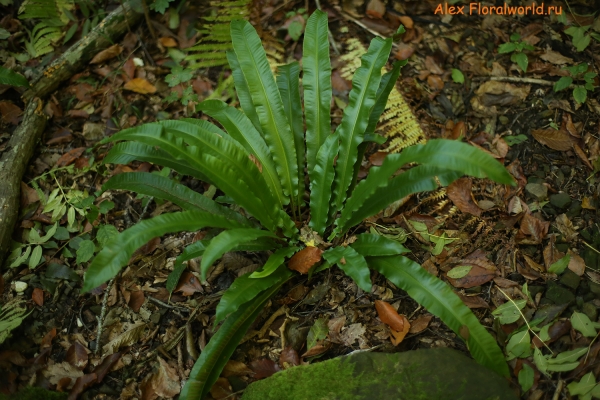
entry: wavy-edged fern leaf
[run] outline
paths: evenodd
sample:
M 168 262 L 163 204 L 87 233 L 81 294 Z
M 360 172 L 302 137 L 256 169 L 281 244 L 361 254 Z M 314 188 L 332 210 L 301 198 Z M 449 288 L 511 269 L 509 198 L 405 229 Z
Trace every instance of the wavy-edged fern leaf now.
M 461 338 L 465 333 L 465 329 L 468 333 L 466 340 L 469 350 L 476 361 L 505 377 L 509 377 L 509 371 L 503 354 L 496 341 L 479 322 L 479 320 L 446 283 L 431 275 L 417 263 L 403 256 L 390 256 L 386 257 L 370 257 L 366 259 L 370 266 L 378 271 L 395 285 L 404 290 L 415 300 L 430 312 L 438 317 Z
M 285 282 L 293 275 L 290 269 L 284 268 L 278 268 L 270 274 L 260 279 L 255 279 L 251 277 L 249 273 L 237 278 L 223 295 L 216 309 L 215 326 L 230 314 L 265 290 L 273 286 L 277 286 L 281 282 Z
M 306 119 L 306 147 L 308 171 L 312 171 L 316 163 L 318 151 L 331 132 L 330 106 L 332 93 L 331 78 L 331 67 L 329 53 L 328 28 L 328 19 L 326 13 L 316 10 L 309 18 L 305 29 L 303 47 L 303 76 L 302 81 L 304 89 L 304 104 Z
M 364 257 L 351 247 L 338 246 L 325 251 L 321 256 L 330 264 L 337 264 L 339 268 L 343 270 L 346 274 L 354 280 L 361 289 L 367 292 L 371 292 L 372 286 L 370 275 L 370 271 Z
M 146 195 L 155 197 L 169 201 L 177 205 L 186 210 L 199 210 L 222 216 L 238 222 L 243 225 L 250 227 L 252 223 L 240 214 L 230 209 L 219 204 L 205 196 L 192 190 L 187 187 L 168 178 L 156 174 L 141 172 L 132 172 L 115 175 L 103 185 L 103 190 L 110 190 L 114 189 L 131 190 Z
M 409 250 L 396 241 L 380 235 L 367 233 L 357 234 L 357 238 L 350 246 L 360 254 L 365 257 L 370 256 L 386 256 L 397 255 L 409 252 Z
M 291 199 L 296 198 L 298 191 L 298 171 L 296 150 L 294 146 L 294 138 L 288 122 L 285 117 L 283 103 L 274 78 L 271 72 L 264 49 L 256 31 L 247 21 L 236 20 L 231 22 L 231 30 L 233 46 L 249 89 L 262 129 L 265 140 L 271 152 L 276 169 L 282 185 L 284 195 Z
M 305 190 L 304 177 L 305 148 L 304 127 L 301 102 L 299 90 L 299 80 L 300 66 L 298 62 L 293 62 L 286 65 L 282 65 L 278 67 L 278 73 L 276 80 L 283 103 L 285 114 L 293 134 L 298 176 L 298 184 L 297 195 L 293 202 L 297 207 L 301 207 Z
M 227 252 L 237 247 L 238 245 L 251 242 L 259 238 L 278 238 L 272 232 L 254 229 L 243 228 L 239 229 L 232 229 L 222 232 L 210 241 L 209 245 L 205 248 L 201 264 L 201 272 L 203 280 L 205 280 L 208 270 L 217 259 Z
M 74 0 L 25 0 L 19 8 L 19 19 L 37 19 L 44 20 L 45 26 L 62 26 L 67 24 L 69 20 L 64 10 L 70 11 L 74 5 Z
M 235 52 L 232 50 L 227 52 L 227 58 L 231 69 L 240 106 L 252 123 L 257 131 L 263 134 L 261 124 L 255 107 L 251 96 L 247 81 L 243 73 L 237 56 Z
M 370 113 L 375 103 L 375 96 L 381 80 L 381 70 L 387 61 L 391 50 L 392 43 L 391 39 L 384 40 L 377 37 L 372 41 L 367 53 L 361 58 L 361 67 L 355 72 L 349 97 L 348 106 L 345 108 L 341 123 L 336 130 L 340 138 L 340 148 L 336 168 L 336 174 L 334 188 L 334 211 L 340 210 L 347 195 L 347 191 L 351 184 L 354 169 L 354 165 L 357 161 L 358 146 L 363 140 L 365 130 L 368 125 Z
M 257 279 L 266 277 L 270 275 L 278 269 L 284 262 L 286 258 L 290 257 L 300 249 L 299 247 L 292 246 L 290 247 L 286 247 L 276 250 L 268 259 L 261 269 L 253 272 L 250 276 L 250 278 Z
M 330 201 L 332 196 L 331 189 L 335 175 L 335 171 L 334 160 L 338 153 L 339 145 L 339 140 L 337 135 L 330 135 L 318 151 L 314 168 L 309 170 L 310 186 L 310 203 L 311 219 L 309 223 L 310 228 L 323 236 L 330 212 Z
M 82 292 L 86 292 L 113 278 L 123 266 L 127 265 L 132 253 L 153 238 L 161 236 L 167 233 L 185 231 L 196 231 L 205 227 L 229 229 L 244 228 L 242 224 L 223 217 L 200 211 L 184 211 L 184 212 L 165 214 L 140 222 L 124 231 L 114 240 L 108 243 L 96 256 L 86 271 Z

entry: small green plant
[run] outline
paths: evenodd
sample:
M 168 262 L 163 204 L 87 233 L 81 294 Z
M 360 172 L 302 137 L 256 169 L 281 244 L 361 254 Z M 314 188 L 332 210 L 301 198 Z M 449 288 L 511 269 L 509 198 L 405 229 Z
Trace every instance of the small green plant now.
M 512 62 L 516 63 L 521 69 L 524 73 L 527 71 L 528 63 L 528 58 L 524 51 L 530 51 L 534 50 L 534 47 L 521 40 L 521 36 L 517 33 L 513 33 L 510 37 L 510 42 L 505 43 L 500 45 L 498 49 L 498 54 L 505 54 L 512 53 L 510 58 Z
M 596 40 L 600 42 L 600 34 L 596 32 L 589 31 L 592 26 L 588 25 L 589 26 L 577 26 L 579 27 L 572 26 L 563 31 L 572 38 L 572 42 L 578 52 L 584 51 L 589 45 L 592 37 Z
M 582 63 L 570 67 L 562 68 L 569 72 L 570 76 L 566 76 L 562 77 L 555 83 L 553 88 L 555 92 L 567 89 L 572 85 L 574 81 L 585 82 L 582 84 L 577 84 L 573 89 L 573 98 L 580 104 L 585 103 L 587 96 L 587 92 L 595 90 L 594 81 L 597 75 L 595 72 L 588 72 L 588 63 Z
M 116 142 L 104 160 L 109 163 L 126 163 L 136 160 L 148 161 L 210 183 L 226 195 L 216 198 L 235 205 L 230 208 L 167 177 L 145 173 L 115 174 L 102 189 L 125 189 L 171 201 L 186 211 L 161 215 L 141 222 L 123 232 L 100 251 L 86 271 L 83 292 L 90 290 L 112 278 L 126 265 L 134 251 L 151 239 L 168 233 L 212 228 L 211 235 L 187 247 L 177 259 L 174 272 L 166 283 L 170 290 L 175 286 L 186 261 L 201 256 L 201 277 L 205 279 L 211 267 L 225 253 L 236 250 L 271 251 L 262 269 L 239 277 L 223 295 L 216 309 L 215 324 L 223 322 L 198 359 L 181 394 L 181 399 L 198 399 L 206 395 L 247 330 L 267 302 L 296 272 L 314 274 L 336 265 L 355 281 L 362 290 L 371 292 L 370 268 L 376 270 L 441 319 L 466 342 L 475 359 L 500 374 L 508 376 L 508 367 L 495 340 L 447 284 L 426 272 L 419 264 L 401 255 L 409 251 L 395 240 L 366 230 L 362 222 L 408 194 L 432 190 L 452 182 L 465 174 L 514 185 L 512 177 L 498 161 L 482 151 L 459 141 L 434 140 L 404 149 L 402 153 L 388 155 L 381 166 L 372 168 L 366 179 L 357 183 L 357 176 L 368 141 L 379 141 L 375 128 L 405 62 L 396 62 L 390 72 L 382 75 L 382 69 L 389 58 L 393 39 L 374 38 L 353 78 L 352 89 L 340 125 L 331 133 L 331 106 L 332 93 L 327 14 L 317 11 L 307 20 L 303 46 L 303 108 L 299 88 L 300 64 L 296 62 L 278 67 L 278 76 L 273 76 L 258 34 L 247 21 L 235 20 L 230 25 L 233 50 L 227 53 L 242 111 L 217 100 L 203 101 L 196 108 L 220 123 L 225 131 L 202 118 L 154 122 L 122 131 L 100 143 Z M 429 237 L 435 247 L 443 247 L 449 239 Z M 308 204 L 305 199 L 305 168 L 308 172 L 309 191 Z M 399 169 L 414 163 L 421 164 L 398 174 Z
M 291 11 L 286 13 L 286 18 L 287 20 L 284 26 L 286 27 L 288 34 L 294 41 L 298 41 L 304 31 L 308 15 L 305 8 L 300 8 L 296 11 Z
M 22 86 L 29 87 L 29 83 L 27 79 L 18 73 L 10 69 L 0 66 L 0 84 L 6 85 L 17 86 Z
M 453 81 L 460 84 L 464 83 L 465 79 L 464 75 L 461 70 L 454 68 L 452 70 L 451 76 Z
M 520 135 L 512 135 L 504 136 L 503 138 L 509 146 L 517 145 L 524 142 L 528 140 L 527 136 L 523 134 L 518 134 Z
M 181 84 L 187 83 L 181 94 L 173 90 L 164 100 L 166 102 L 174 102 L 179 100 L 183 105 L 187 106 L 189 102 L 198 102 L 198 96 L 194 93 L 192 85 L 188 83 L 193 77 L 193 71 L 178 65 L 171 70 L 171 73 L 166 76 L 165 80 L 169 85 L 169 87 L 174 87 Z

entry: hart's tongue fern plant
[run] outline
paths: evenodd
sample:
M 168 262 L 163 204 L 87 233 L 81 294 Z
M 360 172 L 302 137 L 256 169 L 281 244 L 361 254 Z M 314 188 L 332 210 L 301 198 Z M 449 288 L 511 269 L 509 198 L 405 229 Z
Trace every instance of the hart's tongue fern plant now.
M 249 22 L 237 20 L 231 23 L 233 50 L 227 54 L 243 112 L 216 100 L 204 101 L 197 108 L 221 124 L 226 132 L 205 120 L 189 119 L 151 123 L 119 132 L 104 142 L 118 142 L 109 152 L 105 162 L 125 163 L 135 160 L 148 161 L 215 185 L 244 212 L 234 211 L 168 178 L 148 173 L 130 173 L 113 176 L 103 189 L 127 189 L 173 202 L 185 210 L 145 220 L 126 230 L 99 253 L 87 270 L 83 290 L 87 291 L 114 277 L 129 260 L 133 252 L 152 238 L 171 232 L 194 231 L 209 227 L 222 230 L 211 239 L 199 241 L 187 247 L 177 261 L 180 270 L 183 261 L 201 256 L 201 274 L 204 279 L 208 270 L 224 253 L 234 250 L 268 250 L 272 253 L 261 270 L 239 277 L 225 293 L 217 307 L 215 323 L 225 321 L 201 354 L 182 393 L 182 398 L 201 398 L 207 393 L 248 328 L 265 304 L 293 274 L 285 261 L 300 251 L 311 252 L 314 273 L 336 264 L 365 291 L 371 291 L 370 268 L 375 269 L 438 317 L 463 338 L 476 361 L 503 375 L 509 374 L 501 351 L 493 338 L 447 285 L 401 254 L 408 251 L 397 242 L 375 234 L 362 233 L 346 241 L 349 230 L 395 201 L 412 193 L 434 190 L 440 185 L 446 185 L 465 174 L 510 185 L 514 181 L 503 166 L 484 152 L 458 141 L 433 140 L 387 156 L 381 166 L 372 168 L 367 178 L 356 184 L 356 178 L 367 141 L 376 141 L 375 127 L 400 72 L 400 62 L 382 77 L 381 73 L 390 53 L 393 39 L 374 38 L 354 76 L 348 102 L 340 126 L 331 134 L 330 105 L 332 95 L 326 14 L 316 11 L 308 20 L 304 37 L 303 74 L 304 122 L 299 87 L 300 66 L 296 62 L 280 67 L 278 77 L 273 77 L 258 35 Z M 308 172 L 310 197 L 305 205 L 305 167 Z M 418 165 L 397 174 L 401 168 L 413 163 Z M 311 217 L 303 218 L 308 208 Z

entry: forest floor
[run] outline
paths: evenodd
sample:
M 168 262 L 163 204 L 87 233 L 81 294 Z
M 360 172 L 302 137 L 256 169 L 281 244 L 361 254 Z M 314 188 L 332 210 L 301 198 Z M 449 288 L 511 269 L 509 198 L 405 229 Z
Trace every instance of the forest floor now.
M 600 189 L 597 181 L 600 168 L 600 103 L 598 99 L 600 60 L 600 19 L 592 1 L 575 1 L 563 6 L 562 15 L 465 15 L 436 14 L 437 1 L 350 0 L 322 2 L 339 55 L 332 51 L 334 103 L 332 121 L 339 124 L 351 84 L 343 68 L 352 62 L 342 56 L 356 49 L 356 38 L 366 48 L 374 35 L 391 36 L 402 22 L 408 30 L 393 49 L 395 59 L 409 59 L 396 86 L 413 113 L 409 117 L 390 114 L 377 132 L 388 137 L 387 144 L 369 147 L 359 178 L 391 152 L 433 138 L 462 139 L 489 152 L 507 167 L 519 184 L 512 188 L 483 180 L 462 178 L 445 189 L 413 196 L 365 222 L 363 227 L 402 242 L 411 250 L 410 257 L 449 284 L 497 339 L 508 358 L 515 392 L 527 399 L 567 399 L 600 372 L 598 309 L 600 305 Z M 0 277 L 0 305 L 14 298 L 25 299 L 29 314 L 0 347 L 0 391 L 9 394 L 29 383 L 84 399 L 148 399 L 176 397 L 197 356 L 215 331 L 212 321 L 217 301 L 236 277 L 262 265 L 264 254 L 228 253 L 202 283 L 193 259 L 172 295 L 165 288 L 166 279 L 184 245 L 201 238 L 203 232 L 155 238 L 139 250 L 113 284 L 81 295 L 82 276 L 90 260 L 110 236 L 142 219 L 177 209 L 175 205 L 123 191 L 102 191 L 102 184 L 112 175 L 134 171 L 161 172 L 150 163 L 103 164 L 108 147 L 94 145 L 117 130 L 157 120 L 198 116 L 192 104 L 212 96 L 236 105 L 227 67 L 200 68 L 187 77 L 187 70 L 175 67 L 200 37 L 199 31 L 212 9 L 184 3 L 178 11 L 150 14 L 152 30 L 145 20 L 52 93 L 45 108 L 50 120 L 22 181 L 21 209 L 14 235 L 15 249 Z M 365 293 L 340 270 L 332 269 L 311 278 L 297 276 L 268 306 L 251 329 L 252 337 L 239 346 L 211 394 L 216 399 L 237 398 L 248 383 L 294 365 L 324 360 L 365 348 L 384 353 L 446 346 L 468 352 L 463 340 L 399 289 L 374 272 L 372 293 Z M 258 28 L 274 61 L 289 62 L 302 57 L 301 30 L 313 2 L 269 0 L 252 4 L 247 18 Z M 24 105 L 16 88 L 1 87 L 0 152 L 19 122 Z M 398 344 L 378 317 L 373 301 L 387 301 L 411 322 L 409 334 Z M 13 37 L 24 28 L 13 6 L 0 6 L 0 27 Z M 516 304 L 512 316 L 495 317 L 491 312 L 506 302 Z M 39 56 L 23 63 L 25 69 L 43 68 L 52 58 Z M 397 126 L 413 118 L 421 127 L 410 135 Z M 80 7 L 75 13 L 81 21 L 72 40 L 63 45 L 63 51 L 78 38 L 85 21 Z M 10 63 L 8 55 L 17 41 L 0 44 L 2 62 Z M 202 193 L 210 186 L 193 179 L 182 181 Z M 557 92 L 555 83 L 566 76 L 574 79 Z M 437 246 L 425 232 L 450 239 Z M 569 358 L 559 362 L 552 355 L 564 354 Z

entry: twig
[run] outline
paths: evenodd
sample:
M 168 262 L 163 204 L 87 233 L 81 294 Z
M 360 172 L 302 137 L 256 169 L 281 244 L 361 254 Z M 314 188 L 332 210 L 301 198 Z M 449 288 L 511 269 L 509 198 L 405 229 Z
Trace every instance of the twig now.
M 555 391 L 553 396 L 552 400 L 559 400 L 559 397 L 562 391 L 564 385 L 564 381 L 563 380 L 559 380 Z
M 102 304 L 101 312 L 100 317 L 97 317 L 98 322 L 96 342 L 95 355 L 98 355 L 99 350 L 101 346 L 101 337 L 103 330 L 104 324 L 103 324 L 106 314 L 108 299 L 114 283 L 115 278 L 112 278 L 107 285 Z
M 150 17 L 146 0 L 142 0 L 142 4 L 145 18 L 149 31 L 150 32 L 153 39 L 155 40 L 157 39 L 156 34 L 152 25 Z
M 175 309 L 180 310 L 180 311 L 189 313 L 190 311 L 188 308 L 180 307 L 165 303 L 151 296 L 147 297 L 151 303 L 152 302 L 162 307 L 168 308 L 171 309 Z

